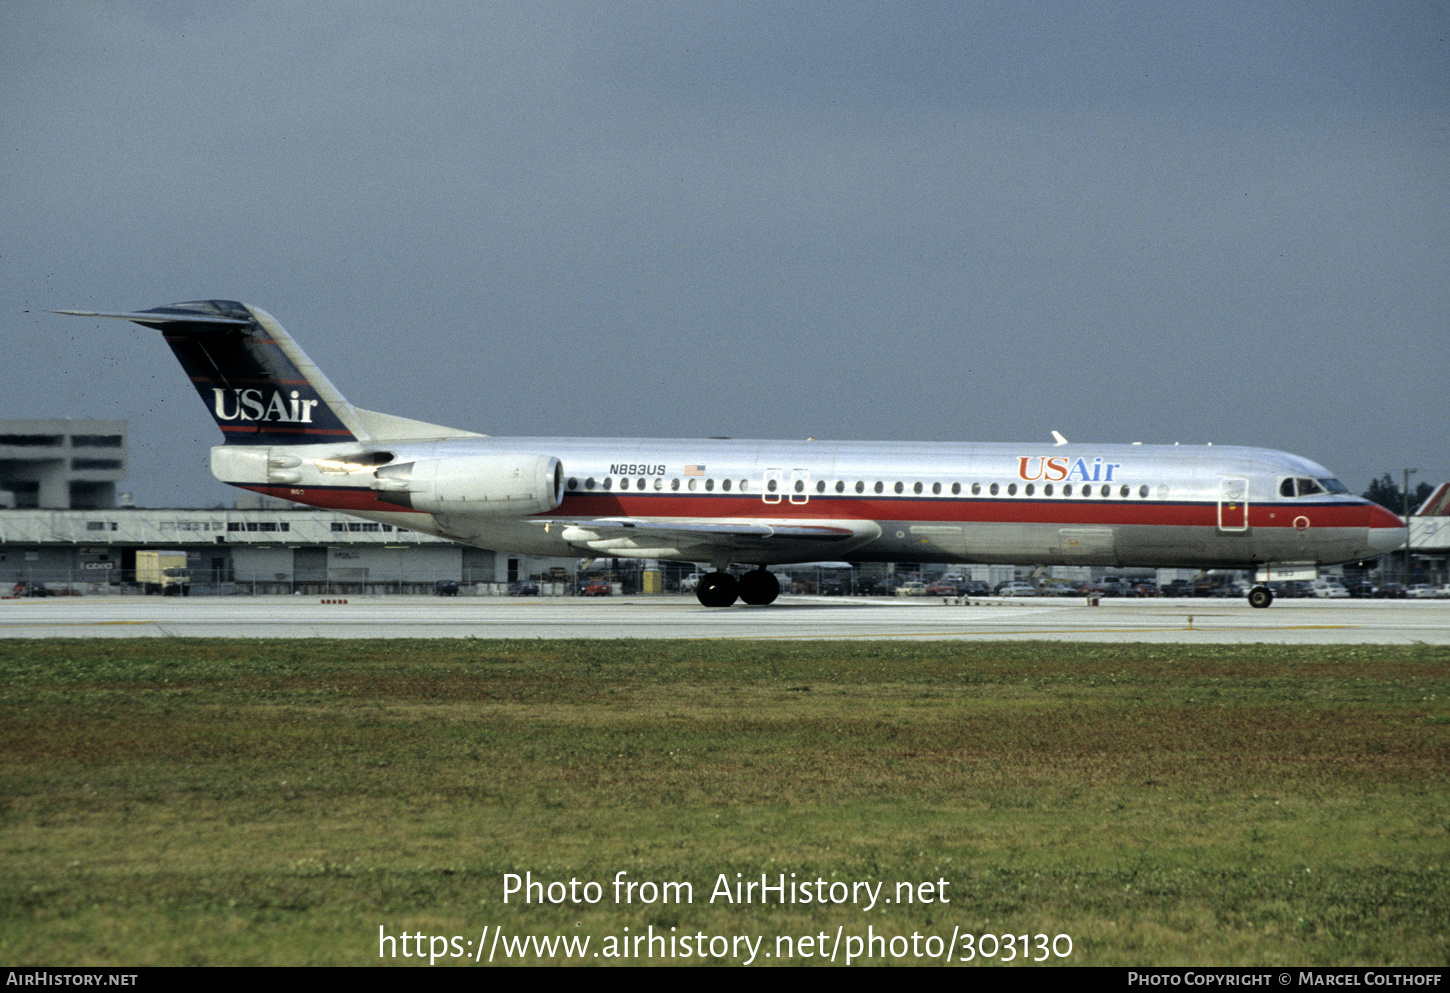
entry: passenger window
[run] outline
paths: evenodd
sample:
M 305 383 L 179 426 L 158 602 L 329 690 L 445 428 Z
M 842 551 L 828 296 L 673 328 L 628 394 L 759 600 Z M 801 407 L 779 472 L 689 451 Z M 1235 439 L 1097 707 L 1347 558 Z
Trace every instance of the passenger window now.
M 875 485 L 875 492 L 879 494 L 883 493 L 884 489 L 884 485 L 882 481 L 878 481 Z
M 680 480 L 677 478 L 671 480 L 671 491 L 678 491 L 680 487 Z
M 593 477 L 588 477 L 585 481 L 585 486 L 586 490 L 591 490 L 595 488 L 596 483 Z
M 705 487 L 706 491 L 713 491 L 714 485 L 713 479 L 705 479 Z
M 837 481 L 835 489 L 837 493 L 843 493 L 845 490 L 845 485 L 844 481 Z
M 1035 491 L 1035 486 L 1031 483 L 1027 483 L 1024 488 L 1025 495 L 1030 496 L 1034 495 Z
M 865 489 L 864 481 L 857 481 L 855 485 L 855 491 L 859 494 L 864 493 Z
M 1014 483 L 1008 485 L 1007 490 L 1008 495 L 1015 495 L 1017 491 L 1017 485 Z
M 1054 487 L 1052 483 L 1048 483 L 1044 485 L 1044 495 L 1050 497 L 1054 494 Z
M 995 496 L 998 494 L 999 488 L 999 484 L 993 482 L 990 486 L 989 491 L 990 495 Z
M 897 495 L 903 493 L 904 487 L 902 482 L 897 482 L 894 487 L 894 491 Z
M 722 481 L 722 491 L 730 491 L 732 485 L 732 481 L 728 478 Z

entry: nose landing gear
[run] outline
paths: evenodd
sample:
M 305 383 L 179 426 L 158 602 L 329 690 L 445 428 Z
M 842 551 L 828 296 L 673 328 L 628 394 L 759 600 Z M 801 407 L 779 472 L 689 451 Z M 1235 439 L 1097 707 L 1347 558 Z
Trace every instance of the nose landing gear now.
M 1247 595 L 1247 600 L 1251 607 L 1258 608 L 1266 608 L 1273 602 L 1273 593 L 1267 586 L 1261 585 L 1257 585 L 1252 588 Z

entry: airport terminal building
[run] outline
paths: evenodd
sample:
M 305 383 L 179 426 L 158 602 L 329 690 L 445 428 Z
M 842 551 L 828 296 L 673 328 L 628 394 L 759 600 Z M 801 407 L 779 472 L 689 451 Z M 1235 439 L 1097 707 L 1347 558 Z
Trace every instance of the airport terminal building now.
M 457 583 L 469 593 L 505 593 L 508 583 L 522 578 L 573 574 L 578 560 L 535 559 L 464 546 L 435 537 L 329 512 L 299 508 L 188 510 L 114 508 L 102 510 L 0 509 L 0 589 L 7 591 L 18 583 L 43 583 L 48 589 L 93 594 L 135 592 L 138 551 L 172 550 L 185 552 L 193 594 L 267 593 L 431 593 L 440 579 Z
M 36 508 L 53 509 L 114 507 L 117 502 L 117 486 L 126 469 L 126 421 L 53 419 L 49 420 L 0 420 L 0 508 Z

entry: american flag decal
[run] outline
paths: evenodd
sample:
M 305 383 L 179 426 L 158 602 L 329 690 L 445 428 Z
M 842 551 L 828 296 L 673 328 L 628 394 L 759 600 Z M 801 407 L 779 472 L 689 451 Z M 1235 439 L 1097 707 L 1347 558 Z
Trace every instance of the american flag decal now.
M 702 464 L 697 465 L 685 465 L 683 474 L 686 476 L 703 476 L 706 470 L 706 466 Z

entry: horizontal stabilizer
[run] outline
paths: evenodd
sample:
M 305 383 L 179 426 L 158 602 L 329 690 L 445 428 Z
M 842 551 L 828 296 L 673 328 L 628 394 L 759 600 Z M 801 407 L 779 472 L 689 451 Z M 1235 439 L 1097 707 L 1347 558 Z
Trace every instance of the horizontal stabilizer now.
M 149 326 L 161 328 L 171 324 L 211 324 L 237 328 L 249 326 L 253 319 L 200 313 L 177 307 L 162 307 L 147 311 L 133 312 L 103 312 L 76 310 L 56 310 L 51 312 L 58 314 L 83 317 L 124 319 Z

